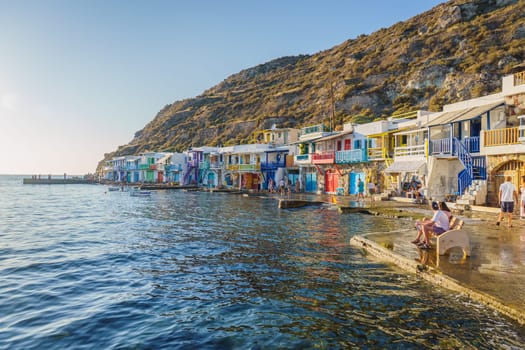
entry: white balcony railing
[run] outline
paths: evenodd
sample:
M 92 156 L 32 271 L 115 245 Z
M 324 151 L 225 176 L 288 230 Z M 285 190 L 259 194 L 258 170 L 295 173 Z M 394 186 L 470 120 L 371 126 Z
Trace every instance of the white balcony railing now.
M 394 156 L 396 157 L 413 156 L 425 156 L 425 144 L 411 146 L 395 147 L 394 152 Z

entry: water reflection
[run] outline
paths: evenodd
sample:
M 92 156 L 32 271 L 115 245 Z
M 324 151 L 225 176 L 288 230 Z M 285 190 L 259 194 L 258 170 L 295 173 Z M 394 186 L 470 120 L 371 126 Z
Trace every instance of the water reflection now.
M 486 309 L 452 293 L 429 285 L 392 267 L 371 261 L 348 243 L 353 234 L 375 231 L 385 232 L 402 229 L 403 223 L 357 214 L 341 215 L 324 207 L 295 210 L 279 210 L 275 201 L 220 194 L 188 192 L 158 192 L 147 198 L 132 198 L 120 193 L 104 195 L 101 188 L 94 187 L 75 187 L 74 195 L 68 187 L 36 189 L 37 197 L 31 205 L 44 209 L 27 212 L 30 220 L 9 228 L 0 251 L 0 297 L 7 302 L 0 303 L 0 346 L 16 349 L 45 348 L 176 348 L 184 349 L 311 348 L 473 348 L 516 347 L 524 343 L 522 330 Z M 7 213 L 10 208 L 0 205 L 13 224 L 23 208 Z M 60 226 L 53 218 L 60 212 Z

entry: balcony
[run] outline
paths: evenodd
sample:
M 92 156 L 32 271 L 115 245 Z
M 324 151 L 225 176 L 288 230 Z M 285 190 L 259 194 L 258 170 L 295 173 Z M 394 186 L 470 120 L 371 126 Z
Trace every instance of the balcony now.
M 326 152 L 314 153 L 312 156 L 312 163 L 315 164 L 334 164 L 335 160 L 335 152 L 333 151 L 330 151 Z
M 260 164 L 240 164 L 239 167 L 239 171 L 260 171 Z
M 276 161 L 272 161 L 264 162 L 266 161 L 261 162 L 261 170 L 265 171 L 270 170 L 275 170 L 279 168 L 283 168 L 287 166 L 286 165 L 285 159 L 281 159 L 283 160 Z
M 231 164 L 229 165 L 228 165 L 227 169 L 231 171 L 238 171 L 245 172 L 256 171 L 260 171 L 260 164 Z
M 394 157 L 416 156 L 424 157 L 426 156 L 425 149 L 425 143 L 420 145 L 411 146 L 395 147 L 394 152 Z
M 199 169 L 202 170 L 208 170 L 210 167 L 210 162 L 208 161 L 203 161 L 199 163 Z
M 213 169 L 219 169 L 223 168 L 224 164 L 223 162 L 217 161 L 212 161 L 214 162 L 210 162 L 210 168 Z
M 462 142 L 465 146 L 467 150 L 471 153 L 479 153 L 480 151 L 480 137 L 468 137 L 470 138 L 465 138 Z
M 187 163 L 187 164 L 189 168 L 196 167 L 199 165 L 199 161 L 196 159 L 192 159 L 194 160 L 189 160 Z
M 319 125 L 308 126 L 310 127 L 305 127 L 301 129 L 301 134 L 304 135 L 317 133 L 321 133 L 325 131 L 324 125 L 322 124 L 317 124 Z
M 431 147 L 431 154 L 433 155 L 446 154 L 452 155 L 453 149 L 452 140 L 449 138 L 444 138 L 442 139 L 432 140 L 430 141 Z
M 356 163 L 363 162 L 367 161 L 365 152 L 361 149 L 352 149 L 354 150 L 338 151 L 336 152 L 335 157 L 335 163 L 340 164 Z
M 513 75 L 514 81 L 514 86 L 516 86 L 525 84 L 525 71 L 521 72 L 520 72 Z
M 139 170 L 149 170 L 150 165 L 148 164 L 139 164 Z
M 519 127 L 514 127 L 512 128 L 499 129 L 483 131 L 484 135 L 484 142 L 483 146 L 486 147 L 502 146 L 509 145 L 518 144 L 520 143 L 519 138 Z
M 375 161 L 382 160 L 386 159 L 388 154 L 387 150 L 381 147 L 377 147 L 373 148 L 368 148 L 368 160 L 371 161 Z
M 182 171 L 182 165 L 180 164 L 169 164 L 164 166 L 166 172 L 173 172 Z
M 311 154 L 302 154 L 300 155 L 296 155 L 294 156 L 294 160 L 295 164 L 311 164 Z

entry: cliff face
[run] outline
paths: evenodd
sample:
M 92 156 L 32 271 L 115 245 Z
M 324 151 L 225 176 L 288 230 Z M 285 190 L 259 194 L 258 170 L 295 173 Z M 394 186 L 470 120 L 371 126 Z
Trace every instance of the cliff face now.
M 137 132 L 131 142 L 106 155 L 105 159 L 120 155 L 135 154 L 146 150 L 169 151 L 182 151 L 191 146 L 236 144 L 248 141 L 252 132 L 257 129 L 268 128 L 274 123 L 281 127 L 298 127 L 321 122 L 328 123 L 333 101 L 335 109 L 334 125 L 337 127 L 350 120 L 367 121 L 417 109 L 441 110 L 442 105 L 497 92 L 500 88 L 501 77 L 509 73 L 513 66 L 525 60 L 525 0 L 452 0 L 415 17 L 369 35 L 362 35 L 318 54 L 279 58 L 233 75 L 196 97 L 167 105 L 141 130 Z

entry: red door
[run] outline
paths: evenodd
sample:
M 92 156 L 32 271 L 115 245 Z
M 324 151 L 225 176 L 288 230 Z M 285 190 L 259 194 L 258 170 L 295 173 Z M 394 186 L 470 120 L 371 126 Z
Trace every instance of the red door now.
M 328 193 L 336 193 L 336 188 L 339 187 L 339 175 L 337 172 L 333 172 L 333 170 L 327 170 L 325 174 L 325 192 Z

